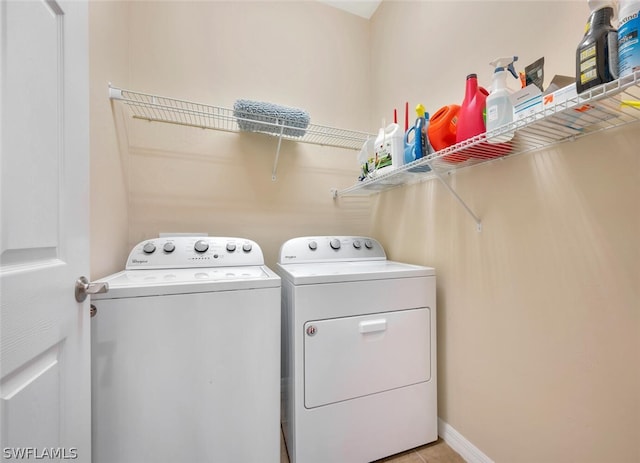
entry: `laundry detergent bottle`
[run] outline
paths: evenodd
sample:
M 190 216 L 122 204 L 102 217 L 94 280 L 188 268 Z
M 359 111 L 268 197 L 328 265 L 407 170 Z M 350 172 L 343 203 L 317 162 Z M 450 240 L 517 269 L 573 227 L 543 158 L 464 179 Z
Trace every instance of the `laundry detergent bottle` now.
M 487 142 L 493 144 L 502 143 L 510 141 L 514 135 L 515 131 L 504 132 L 496 136 L 492 136 L 491 132 L 512 122 L 513 120 L 513 105 L 510 98 L 510 92 L 507 85 L 507 70 L 517 80 L 519 75 L 516 72 L 513 63 L 518 59 L 517 55 L 498 59 L 490 63 L 495 69 L 490 93 L 486 100 L 486 120 Z
M 477 78 L 477 74 L 471 74 L 467 77 L 465 97 L 459 112 L 457 125 L 456 142 L 459 143 L 463 141 L 485 133 L 485 117 L 486 101 L 489 94 L 483 87 L 478 86 Z M 476 143 L 473 147 L 464 149 L 452 155 L 458 160 L 462 159 L 466 160 L 470 157 L 483 159 L 492 158 L 508 154 L 511 150 L 511 143 L 490 144 L 486 142 Z
M 466 82 L 465 96 L 460 108 L 457 125 L 456 140 L 456 144 L 485 132 L 484 112 L 488 93 L 484 88 L 478 86 L 477 74 L 468 74 Z
M 417 118 L 413 127 L 409 128 L 405 134 L 404 138 L 405 152 L 405 164 L 421 158 L 429 154 L 427 136 L 427 126 L 428 114 L 426 114 L 424 106 L 419 103 L 416 107 Z M 413 143 L 409 144 L 409 137 L 413 131 Z M 407 151 L 407 147 L 411 147 L 410 151 Z
M 405 132 L 404 139 L 405 154 L 404 157 L 405 164 L 409 163 L 422 158 L 431 153 L 431 147 L 428 138 L 429 115 L 422 104 L 418 104 L 416 108 L 417 118 L 414 126 Z M 409 172 L 427 172 L 432 169 L 426 164 L 414 167 L 408 169 Z M 412 143 L 408 140 L 412 131 L 414 134 Z
M 370 173 L 380 174 L 386 171 L 400 167 L 404 164 L 403 134 L 398 124 L 393 123 L 381 128 L 380 129 L 374 145 L 375 164 L 374 169 L 369 170 Z
M 468 74 L 466 82 L 465 96 L 460 108 L 458 116 L 456 136 L 456 144 L 486 132 L 484 115 L 488 93 L 484 88 L 478 86 L 477 74 Z M 465 160 L 471 157 L 475 157 L 476 149 L 466 149 L 456 153 L 457 158 Z
M 585 27 L 585 34 L 576 51 L 576 89 L 579 94 L 595 86 L 609 82 L 618 78 L 618 33 L 612 24 L 615 5 L 613 0 L 588 0 L 591 11 L 589 19 Z

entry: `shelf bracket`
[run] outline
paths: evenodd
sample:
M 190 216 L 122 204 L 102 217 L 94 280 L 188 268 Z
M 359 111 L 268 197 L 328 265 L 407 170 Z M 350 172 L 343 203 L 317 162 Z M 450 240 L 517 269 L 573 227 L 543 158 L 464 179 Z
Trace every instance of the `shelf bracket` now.
M 445 180 L 439 172 L 429 163 L 426 163 L 431 167 L 431 171 L 446 188 L 463 207 L 472 218 L 476 224 L 476 228 L 478 232 L 482 232 L 482 224 L 481 220 L 477 216 L 469 207 L 464 201 L 456 192 Z
M 108 87 L 108 95 L 110 99 L 121 100 L 123 99 L 122 90 L 118 88 L 112 86 L 111 82 L 109 82 Z
M 283 133 L 284 127 L 285 125 L 279 121 L 277 121 L 277 123 L 280 127 L 280 132 L 278 137 L 278 141 L 275 158 L 273 167 L 272 172 L 272 181 L 276 181 L 277 177 L 276 178 L 277 164 L 278 166 L 280 152 Z

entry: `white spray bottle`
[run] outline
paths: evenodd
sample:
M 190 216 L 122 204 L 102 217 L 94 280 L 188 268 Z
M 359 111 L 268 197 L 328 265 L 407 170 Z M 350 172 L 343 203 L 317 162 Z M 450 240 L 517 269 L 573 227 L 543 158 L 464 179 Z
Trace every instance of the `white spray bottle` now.
M 508 142 L 515 136 L 513 131 L 502 133 L 498 136 L 492 136 L 491 132 L 500 127 L 513 122 L 513 106 L 510 99 L 510 92 L 507 83 L 507 71 L 511 72 L 514 78 L 518 79 L 513 63 L 518 60 L 518 56 L 512 56 L 508 57 L 501 57 L 490 63 L 495 69 L 490 94 L 487 98 L 486 103 L 486 122 L 487 142 L 495 144 Z

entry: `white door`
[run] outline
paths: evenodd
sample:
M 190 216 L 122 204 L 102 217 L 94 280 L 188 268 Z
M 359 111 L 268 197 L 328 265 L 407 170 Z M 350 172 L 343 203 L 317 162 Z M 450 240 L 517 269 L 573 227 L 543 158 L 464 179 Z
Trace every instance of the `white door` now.
M 83 303 L 75 302 L 74 280 L 89 273 L 88 212 L 88 29 L 87 3 L 77 1 L 35 0 L 0 0 L 1 99 L 0 242 L 0 326 L 0 444 L 3 459 L 71 459 L 89 462 L 91 458 L 90 431 L 90 361 L 89 298 Z

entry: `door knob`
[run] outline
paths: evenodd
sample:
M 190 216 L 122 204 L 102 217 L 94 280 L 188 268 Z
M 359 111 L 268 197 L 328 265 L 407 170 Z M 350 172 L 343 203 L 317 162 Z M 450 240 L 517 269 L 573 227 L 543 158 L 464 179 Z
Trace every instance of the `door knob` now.
M 75 289 L 75 299 L 79 302 L 83 302 L 86 298 L 88 294 L 106 293 L 109 288 L 108 283 L 104 282 L 94 283 L 90 283 L 86 277 L 82 276 L 76 280 Z

